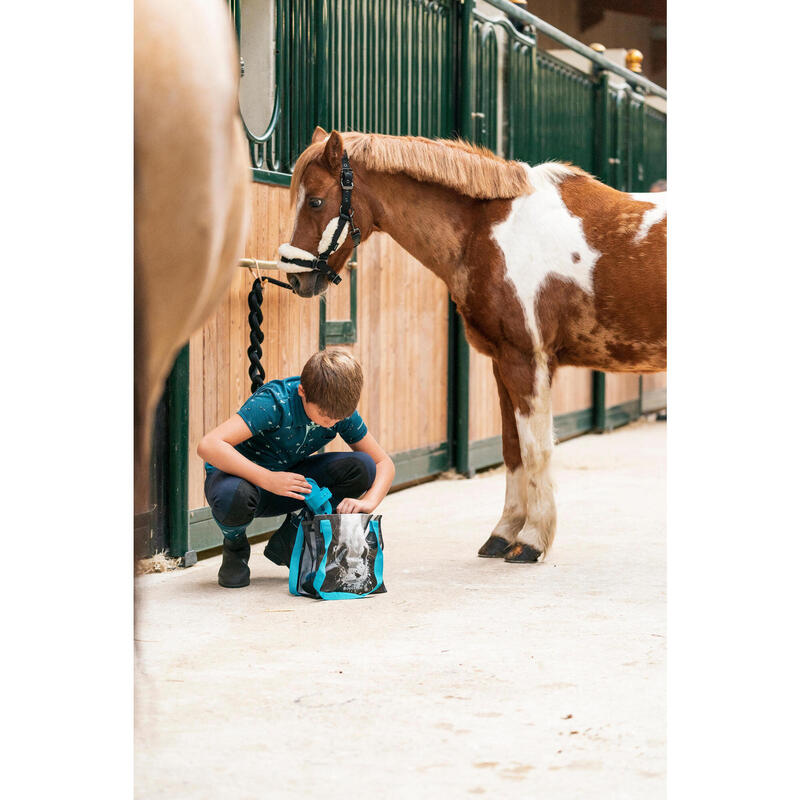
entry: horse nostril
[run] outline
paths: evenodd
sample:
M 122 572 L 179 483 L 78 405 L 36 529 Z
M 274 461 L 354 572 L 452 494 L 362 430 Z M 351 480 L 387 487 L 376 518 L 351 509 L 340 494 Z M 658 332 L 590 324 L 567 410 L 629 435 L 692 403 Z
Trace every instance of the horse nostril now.
M 294 292 L 297 293 L 300 285 L 300 282 L 296 275 L 290 273 L 287 277 L 288 282 L 291 286 Z

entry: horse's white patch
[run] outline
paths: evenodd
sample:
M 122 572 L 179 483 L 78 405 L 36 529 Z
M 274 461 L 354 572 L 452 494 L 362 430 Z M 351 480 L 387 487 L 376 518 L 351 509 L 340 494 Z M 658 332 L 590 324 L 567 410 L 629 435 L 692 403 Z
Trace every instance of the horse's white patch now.
M 654 203 L 654 207 L 647 210 L 644 214 L 641 221 L 640 226 L 634 238 L 634 242 L 640 242 L 644 240 L 652 227 L 654 225 L 660 222 L 666 215 L 666 192 L 655 192 L 650 194 L 630 194 L 634 199 L 645 202 Z
M 286 272 L 306 272 L 312 268 L 289 263 L 283 259 L 300 259 L 313 261 L 315 257 L 314 254 L 287 243 L 279 245 L 278 254 L 280 258 L 280 267 Z
M 548 181 L 555 185 L 557 185 L 564 179 L 574 174 L 573 168 L 566 164 L 558 162 L 544 162 L 533 168 L 536 173 L 536 180 L 539 182 Z
M 535 302 L 537 294 L 548 276 L 553 275 L 576 282 L 587 294 L 592 292 L 592 272 L 600 253 L 589 245 L 583 232 L 582 220 L 569 212 L 560 194 L 558 183 L 573 172 L 563 164 L 546 163 L 535 167 L 526 166 L 529 181 L 535 191 L 513 200 L 508 218 L 492 227 L 492 235 L 504 254 L 507 280 L 513 285 L 519 297 L 534 344 L 540 347 L 540 336 L 535 316 Z
M 526 515 L 527 478 L 525 471 L 522 467 L 518 467 L 506 473 L 506 488 L 504 508 L 500 519 L 491 534 L 513 543 L 524 523 Z
M 300 215 L 299 214 L 302 207 L 303 207 L 306 195 L 306 191 L 305 186 L 301 183 L 298 189 L 297 201 L 296 206 L 296 214 Z
M 550 467 L 552 453 L 554 448 L 550 378 L 546 357 L 539 351 L 535 356 L 535 385 L 528 401 L 532 413 L 526 415 L 515 409 L 515 415 L 526 482 L 526 520 L 517 537 L 517 541 L 530 545 L 541 552 L 541 561 L 547 552 L 555 535 L 556 509 Z
M 323 232 L 318 248 L 318 253 L 322 253 L 327 250 L 331 243 L 340 217 L 336 216 L 327 225 Z M 349 223 L 346 223 L 340 235 L 339 240 L 333 250 L 334 253 L 339 247 L 346 237 L 349 225 Z
M 306 194 L 305 186 L 301 183 L 298 189 L 295 218 L 293 230 L 290 238 L 293 239 L 295 235 L 297 228 L 300 212 L 303 206 L 305 200 Z

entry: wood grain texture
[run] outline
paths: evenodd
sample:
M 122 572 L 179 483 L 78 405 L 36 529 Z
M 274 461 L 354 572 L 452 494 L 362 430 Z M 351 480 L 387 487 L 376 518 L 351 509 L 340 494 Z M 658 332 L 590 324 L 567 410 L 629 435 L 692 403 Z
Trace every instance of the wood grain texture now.
M 496 386 L 490 359 L 470 349 L 470 441 L 480 440 L 501 434 L 501 418 Z M 557 370 L 552 389 L 553 414 L 557 415 L 592 408 L 592 383 L 591 370 L 573 367 L 562 367 Z
M 639 375 L 632 373 L 622 373 L 614 374 L 608 373 L 606 376 L 606 407 L 610 407 L 634 400 L 639 397 Z
M 652 373 L 643 375 L 643 391 L 650 391 L 658 389 L 666 388 L 667 384 L 667 374 L 665 371 L 660 373 Z

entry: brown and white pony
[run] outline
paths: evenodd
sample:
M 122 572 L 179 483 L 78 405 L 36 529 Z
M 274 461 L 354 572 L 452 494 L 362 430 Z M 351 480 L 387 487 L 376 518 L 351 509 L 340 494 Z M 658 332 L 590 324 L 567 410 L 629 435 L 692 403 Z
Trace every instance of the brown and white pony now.
M 533 167 L 505 160 L 465 142 L 316 130 L 310 146 L 299 156 L 290 187 L 297 214 L 292 240 L 278 251 L 284 260 L 324 253 L 340 206 L 342 154 L 346 149 L 354 174 L 353 209 L 363 242 L 374 231 L 383 231 L 444 281 L 464 320 L 467 339 L 479 351 L 492 358 L 502 414 L 503 457 L 508 471 L 503 514 L 478 555 L 528 563 L 545 555 L 552 543 L 557 523 L 550 468 L 553 440 L 551 384 L 558 365 L 572 365 L 613 372 L 656 372 L 666 369 L 666 194 L 628 194 L 609 188 L 575 166 L 550 162 Z M 289 276 L 297 294 L 308 298 L 322 289 L 318 274 L 300 272 Z M 340 272 L 353 250 L 349 233 L 329 259 L 330 268 Z
M 148 504 L 150 440 L 153 412 L 177 353 L 223 297 L 244 246 L 247 222 L 249 182 L 247 146 L 238 111 L 239 60 L 230 16 L 221 0 L 192 0 L 182 3 L 166 3 L 155 0 L 136 0 L 134 10 L 134 399 L 135 511 L 142 512 Z

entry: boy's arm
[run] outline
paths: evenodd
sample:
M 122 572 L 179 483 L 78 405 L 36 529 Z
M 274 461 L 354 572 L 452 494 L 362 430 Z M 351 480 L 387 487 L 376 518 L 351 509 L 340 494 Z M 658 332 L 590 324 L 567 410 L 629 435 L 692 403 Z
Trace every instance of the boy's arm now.
M 337 508 L 337 513 L 371 513 L 385 497 L 391 486 L 395 473 L 395 468 L 391 459 L 371 434 L 367 433 L 364 437 L 357 442 L 349 445 L 352 450 L 367 453 L 376 463 L 376 476 L 372 486 L 360 499 L 348 498 L 343 499 Z
M 243 478 L 253 484 L 275 494 L 302 500 L 310 492 L 311 488 L 302 475 L 288 472 L 273 472 L 256 464 L 235 450 L 234 446 L 251 437 L 252 433 L 242 418 L 237 413 L 205 435 L 198 445 L 197 454 L 211 465 L 227 473 Z

